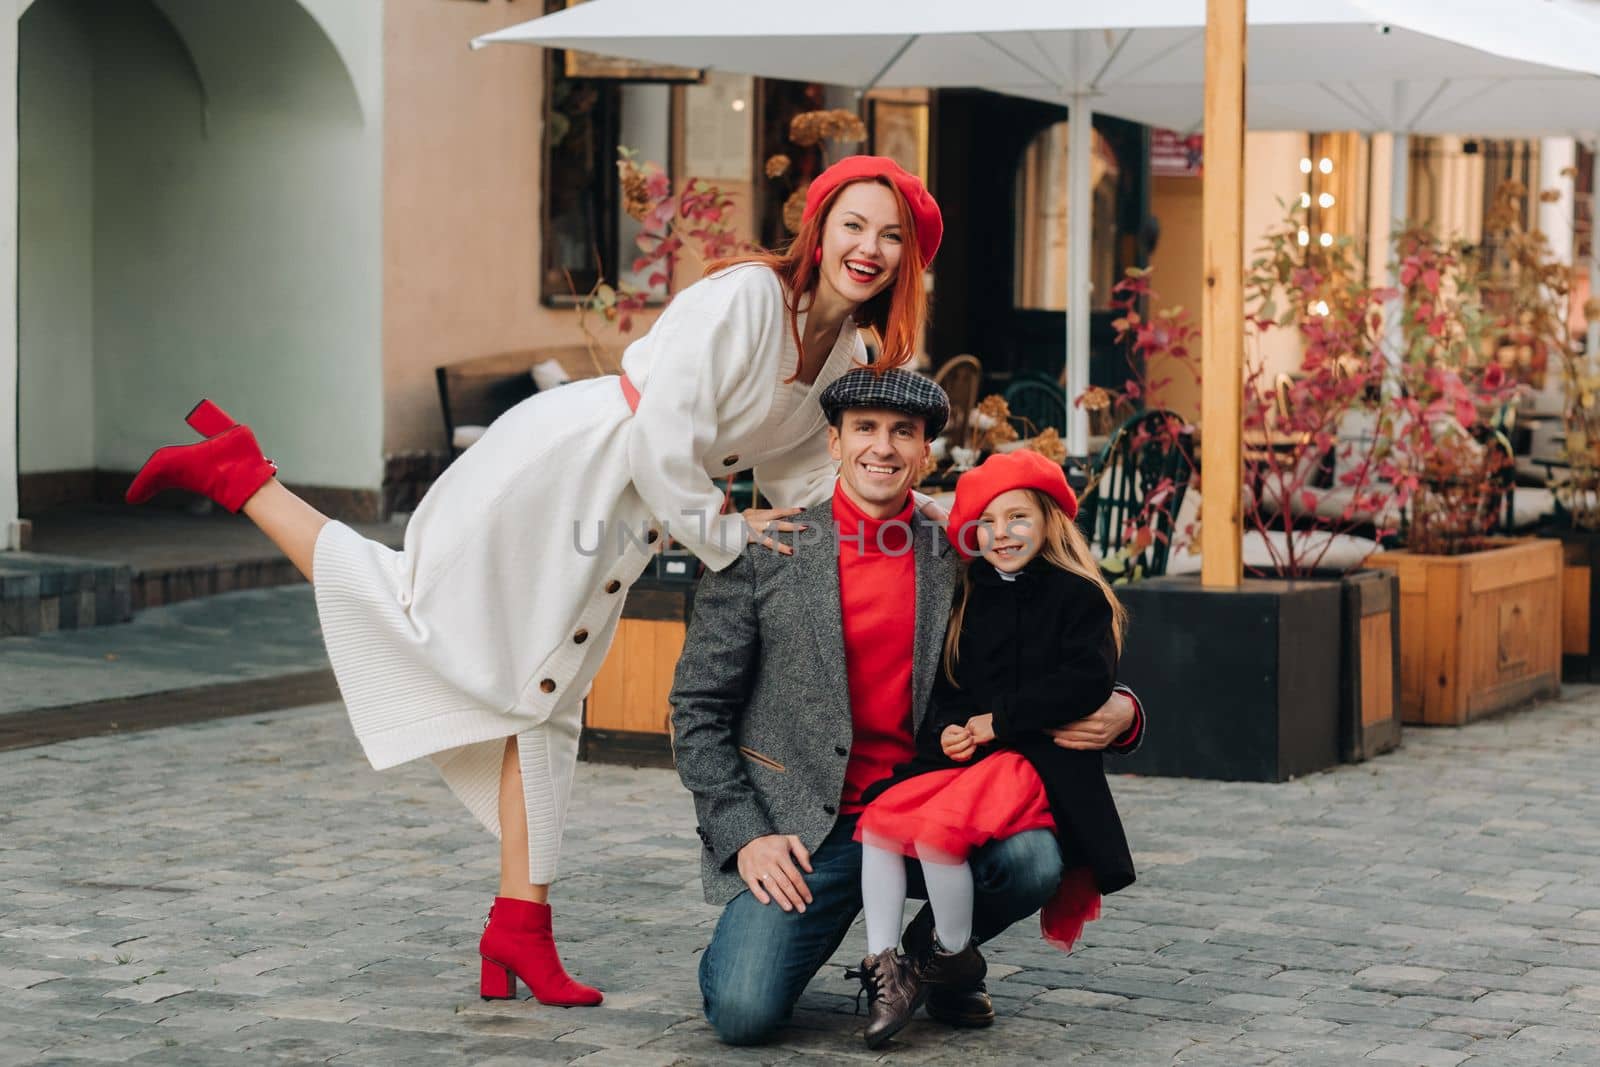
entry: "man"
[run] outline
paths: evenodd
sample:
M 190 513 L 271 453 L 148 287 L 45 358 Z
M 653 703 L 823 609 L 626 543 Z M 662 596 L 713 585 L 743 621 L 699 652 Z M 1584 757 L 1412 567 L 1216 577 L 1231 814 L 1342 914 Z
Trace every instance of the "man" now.
M 910 491 L 948 414 L 948 400 L 936 384 L 909 372 L 862 370 L 838 378 L 823 394 L 831 454 L 841 467 L 834 497 L 795 517 L 803 532 L 779 535 L 796 549 L 790 556 L 751 546 L 732 566 L 703 576 L 671 696 L 677 768 L 695 798 L 706 900 L 725 909 L 699 968 L 707 1018 L 723 1042 L 748 1045 L 769 1040 L 788 1017 L 805 986 L 836 950 L 860 909 L 861 848 L 853 839 L 862 791 L 910 758 L 939 660 L 960 563 L 940 528 L 916 512 Z M 976 888 L 973 937 L 980 943 L 1040 909 L 1056 890 L 1064 866 L 1055 835 L 1041 829 L 991 843 L 971 856 Z M 1128 694 L 1118 692 L 1097 712 L 1055 733 L 1058 744 L 1073 748 L 1133 747 L 1142 731 L 1142 717 Z M 928 1014 L 956 1026 L 992 1023 L 993 1005 L 981 983 L 967 988 L 932 987 Z M 931 912 L 925 907 L 905 933 L 907 955 L 924 960 L 933 950 Z M 907 876 L 910 896 L 923 896 L 920 868 L 912 861 Z M 872 986 L 874 999 L 894 995 Z

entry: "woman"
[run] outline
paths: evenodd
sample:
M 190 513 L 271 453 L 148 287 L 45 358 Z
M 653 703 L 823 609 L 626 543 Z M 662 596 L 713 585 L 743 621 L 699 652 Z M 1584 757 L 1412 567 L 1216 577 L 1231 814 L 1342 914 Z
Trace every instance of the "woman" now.
M 167 487 L 200 492 L 253 520 L 314 584 L 322 630 L 354 730 L 376 770 L 428 755 L 473 814 L 501 840 L 501 881 L 480 946 L 484 998 L 512 998 L 520 978 L 543 1004 L 598 1004 L 602 994 L 569 978 L 554 947 L 548 901 L 575 763 L 584 694 L 601 666 L 630 586 L 667 532 L 715 571 L 729 565 L 751 537 L 781 552 L 764 531 L 796 528 L 782 519 L 828 496 L 835 476 L 817 391 L 865 358 L 857 323 L 879 334 L 881 369 L 909 361 L 926 308 L 921 277 L 943 234 L 939 209 L 920 181 L 886 158 L 857 156 L 830 167 L 810 186 L 800 231 L 787 251 L 720 263 L 675 298 L 648 333 L 624 352 L 621 376 L 577 382 L 534 396 L 506 413 L 436 482 L 409 522 L 402 551 L 391 550 L 322 515 L 279 483 L 251 433 L 205 401 L 188 418 L 207 441 L 157 450 L 127 492 L 134 504 Z M 775 510 L 724 516 L 715 478 L 750 467 Z

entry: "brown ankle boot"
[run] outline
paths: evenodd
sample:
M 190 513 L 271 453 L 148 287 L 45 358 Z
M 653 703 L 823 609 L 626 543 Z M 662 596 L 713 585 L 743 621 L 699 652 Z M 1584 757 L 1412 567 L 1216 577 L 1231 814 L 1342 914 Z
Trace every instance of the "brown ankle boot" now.
M 985 979 L 987 971 L 986 963 L 975 942 L 971 941 L 959 952 L 950 952 L 934 937 L 925 953 L 914 959 L 920 980 L 928 986 L 941 989 L 962 989 L 976 986 Z
M 874 1050 L 886 1043 L 912 1019 L 924 999 L 924 989 L 912 961 L 890 949 L 863 959 L 859 971 L 848 971 L 847 976 L 859 977 L 868 999 L 868 1020 L 864 1030 L 866 1046 Z
M 960 968 L 940 968 L 932 977 L 939 979 L 938 983 L 929 980 L 929 970 L 921 972 L 927 990 L 926 1009 L 930 1018 L 958 1028 L 977 1028 L 991 1026 L 996 1019 L 993 1004 L 980 973 L 978 979 L 969 983 L 954 984 L 948 982 L 952 971 Z M 907 927 L 902 945 L 905 954 L 913 960 L 931 959 L 936 950 L 932 909 L 925 905 Z

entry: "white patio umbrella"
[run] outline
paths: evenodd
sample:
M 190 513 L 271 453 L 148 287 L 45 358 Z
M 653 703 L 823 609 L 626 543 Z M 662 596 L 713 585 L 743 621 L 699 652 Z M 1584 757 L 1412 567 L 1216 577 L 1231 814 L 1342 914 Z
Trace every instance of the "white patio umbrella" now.
M 1203 110 L 1205 0 L 1121 0 L 1113 4 L 1063 0 L 1012 0 L 984 5 L 958 0 L 813 0 L 798 9 L 742 0 L 592 0 L 581 5 L 478 38 L 474 47 L 505 41 L 582 50 L 652 62 L 856 87 L 970 87 L 1062 103 L 1070 107 L 1067 396 L 1079 395 L 1088 379 L 1091 118 L 1096 111 L 1152 125 L 1195 130 Z M 1551 0 L 1317 0 L 1252 0 L 1249 7 L 1248 123 L 1255 129 L 1570 133 L 1600 124 L 1600 40 L 1594 22 Z M 1087 449 L 1087 417 L 1069 404 L 1068 448 L 1079 455 Z

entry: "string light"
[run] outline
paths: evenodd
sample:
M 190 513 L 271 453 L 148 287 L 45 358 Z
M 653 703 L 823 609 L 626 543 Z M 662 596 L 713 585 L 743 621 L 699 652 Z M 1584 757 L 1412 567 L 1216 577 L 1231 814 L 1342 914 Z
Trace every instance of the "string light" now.
M 1304 208 L 1309 208 L 1311 204 L 1311 198 L 1309 192 L 1302 192 L 1300 196 L 1300 205 Z
M 1308 229 L 1301 227 L 1298 232 L 1298 242 L 1300 246 L 1307 246 L 1310 242 L 1310 234 Z
M 1323 175 L 1331 174 L 1333 170 L 1333 161 L 1328 157 L 1322 157 L 1317 167 Z
M 1300 161 L 1300 171 L 1304 174 L 1311 174 L 1313 167 L 1312 160 L 1308 157 L 1303 157 Z
M 1323 300 L 1318 300 L 1311 305 L 1310 310 L 1315 316 L 1327 316 L 1330 312 L 1330 308 L 1327 302 Z
M 1318 203 L 1321 208 L 1327 209 L 1333 207 L 1336 198 L 1330 192 L 1322 192 L 1318 199 Z
M 1319 240 L 1320 245 L 1325 248 L 1330 247 L 1334 241 L 1334 237 L 1331 233 L 1325 232 L 1320 235 Z
M 743 112 L 746 107 L 746 103 L 744 99 L 740 98 L 736 98 L 731 103 L 731 107 L 734 112 Z

